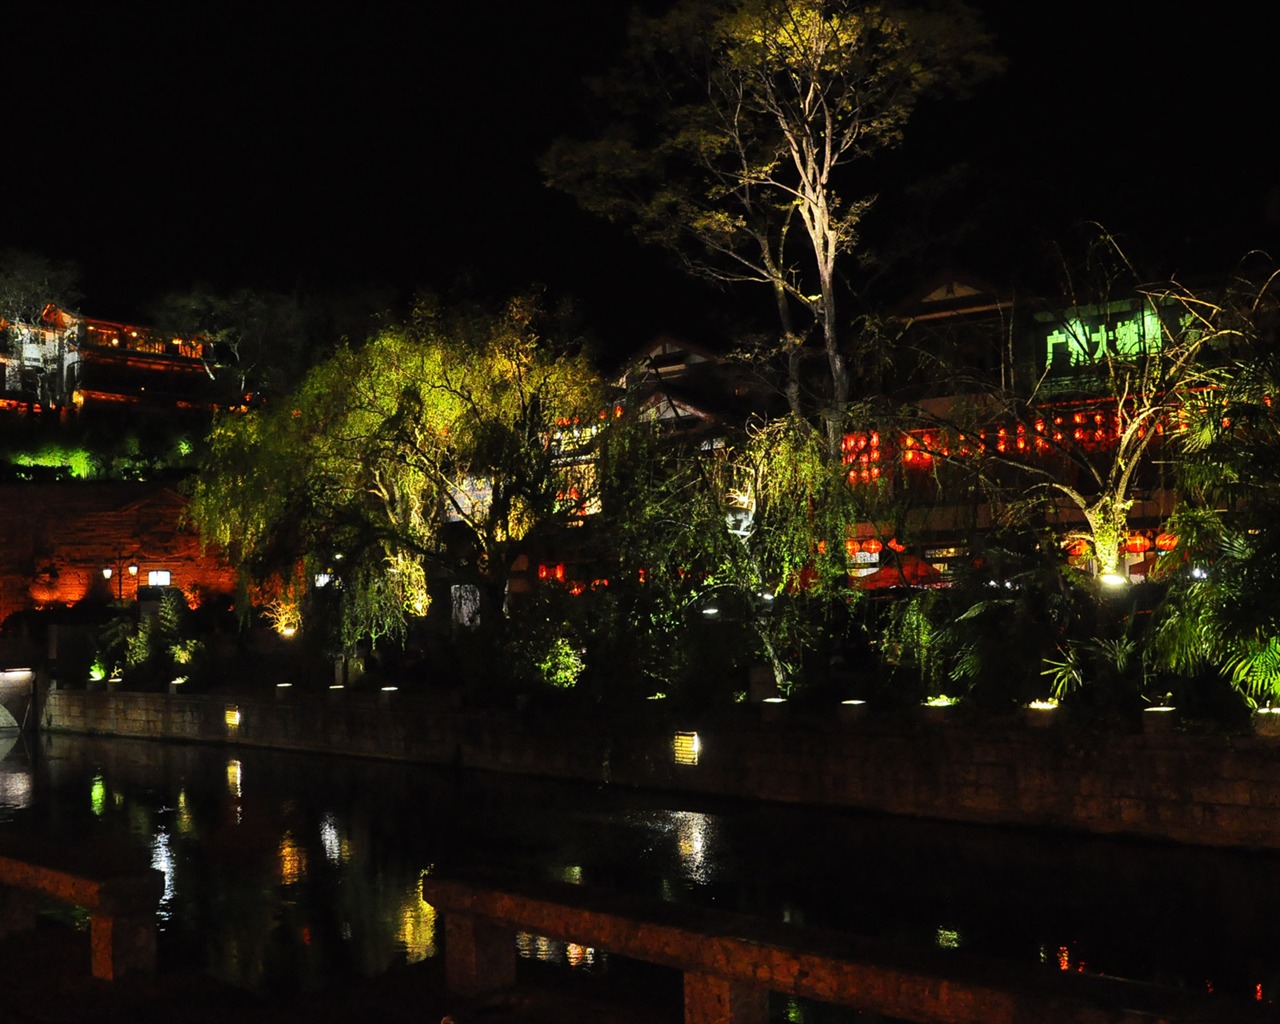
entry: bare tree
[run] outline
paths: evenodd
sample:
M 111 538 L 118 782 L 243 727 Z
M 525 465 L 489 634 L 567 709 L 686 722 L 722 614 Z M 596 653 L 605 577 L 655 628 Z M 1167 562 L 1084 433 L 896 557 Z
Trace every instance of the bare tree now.
M 889 6 L 819 0 L 684 0 L 664 17 L 638 22 L 633 33 L 630 65 L 607 84 L 606 91 L 625 118 L 595 140 L 558 142 L 543 161 L 548 180 L 595 213 L 632 222 L 643 237 L 676 251 L 691 272 L 720 282 L 761 284 L 771 290 L 787 366 L 786 392 L 793 414 L 810 415 L 801 390 L 800 349 L 815 334 L 825 354 L 827 386 L 817 411 L 825 422 L 829 449 L 838 453 L 843 413 L 854 378 L 841 330 L 838 260 L 858 247 L 858 224 L 875 199 L 841 173 L 898 142 L 919 100 L 932 90 L 957 87 L 995 65 L 970 10 L 958 4 L 929 13 Z

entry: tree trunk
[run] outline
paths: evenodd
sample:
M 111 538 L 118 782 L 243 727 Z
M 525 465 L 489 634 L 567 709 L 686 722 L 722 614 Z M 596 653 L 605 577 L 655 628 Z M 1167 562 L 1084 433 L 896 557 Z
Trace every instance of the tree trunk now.
M 1127 513 L 1132 504 L 1132 500 L 1121 500 L 1110 494 L 1104 494 L 1083 510 L 1092 535 L 1099 576 L 1119 573 L 1122 546 L 1127 533 Z
M 825 414 L 826 430 L 829 454 L 836 458 L 840 455 L 844 421 L 850 392 L 850 384 L 848 366 L 840 350 L 835 320 L 836 308 L 831 268 L 826 266 L 822 270 L 822 307 L 821 311 L 824 346 L 826 352 L 831 380 L 830 405 Z
M 801 347 L 800 340 L 795 334 L 786 292 L 780 277 L 774 277 L 773 287 L 786 361 L 786 371 L 785 394 L 791 414 L 798 419 L 803 416 L 800 379 L 801 357 Z

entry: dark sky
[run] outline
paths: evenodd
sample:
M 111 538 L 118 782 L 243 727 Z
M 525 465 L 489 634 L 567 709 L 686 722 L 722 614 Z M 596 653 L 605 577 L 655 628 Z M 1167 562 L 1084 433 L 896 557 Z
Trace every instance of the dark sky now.
M 552 138 L 581 124 L 584 76 L 603 67 L 624 40 L 627 4 L 610 0 L 496 0 L 468 3 L 320 2 L 306 4 L 6 4 L 0 16 L 7 65 L 0 90 L 8 114 L 0 243 L 79 263 L 87 313 L 108 318 L 141 317 L 147 298 L 195 283 L 336 289 L 384 281 L 404 293 L 418 285 L 444 289 L 468 281 L 480 291 L 503 295 L 543 282 L 553 296 L 576 295 L 597 327 L 627 351 L 663 328 L 695 337 L 702 294 L 620 230 L 595 221 L 540 183 L 534 160 Z M 1280 175 L 1266 153 L 1275 113 L 1264 26 L 1240 3 L 1178 16 L 1167 3 L 987 1 L 988 19 L 1010 64 L 1003 82 L 984 87 L 976 98 L 921 121 L 903 162 L 969 163 L 981 169 L 979 205 L 1015 208 L 1014 195 L 1053 196 L 1062 209 L 1136 234 L 1173 264 L 1268 241 L 1265 204 Z

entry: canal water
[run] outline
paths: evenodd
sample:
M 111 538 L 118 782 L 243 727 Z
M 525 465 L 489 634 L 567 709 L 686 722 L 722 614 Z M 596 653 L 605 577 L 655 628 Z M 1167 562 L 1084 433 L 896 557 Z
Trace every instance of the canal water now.
M 57 736 L 15 741 L 0 762 L 0 829 L 34 833 L 67 846 L 128 847 L 165 874 L 158 937 L 160 968 L 199 968 L 232 985 L 259 992 L 315 991 L 342 976 L 370 977 L 439 954 L 443 927 L 419 893 L 423 873 L 480 870 L 521 878 L 554 879 L 877 937 L 922 950 L 961 950 L 1049 971 L 1096 972 L 1271 1002 L 1280 996 L 1278 855 L 898 819 L 850 812 L 711 801 L 367 760 L 153 742 Z M 642 967 L 591 949 L 523 934 L 518 941 L 529 971 L 588 974 L 624 993 L 631 984 L 678 1007 L 677 973 Z M 775 995 L 770 1009 L 775 1020 L 822 1024 L 880 1019 Z

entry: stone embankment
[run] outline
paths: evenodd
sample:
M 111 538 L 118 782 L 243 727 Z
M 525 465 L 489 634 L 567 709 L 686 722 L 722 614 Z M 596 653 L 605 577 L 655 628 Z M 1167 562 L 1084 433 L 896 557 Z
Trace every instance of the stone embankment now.
M 994 724 L 937 722 L 884 712 L 848 722 L 837 716 L 770 715 L 757 706 L 743 704 L 715 717 L 681 719 L 664 713 L 606 721 L 559 713 L 474 711 L 416 703 L 396 694 L 306 695 L 254 701 L 219 697 L 53 690 L 43 696 L 38 719 L 42 730 L 281 749 L 400 760 L 703 795 L 868 810 L 898 815 L 1152 838 L 1206 846 L 1280 849 L 1280 738 L 1250 735 L 1198 735 L 1169 728 L 1146 734 L 1083 733 L 1057 724 L 1036 728 L 1016 719 Z

